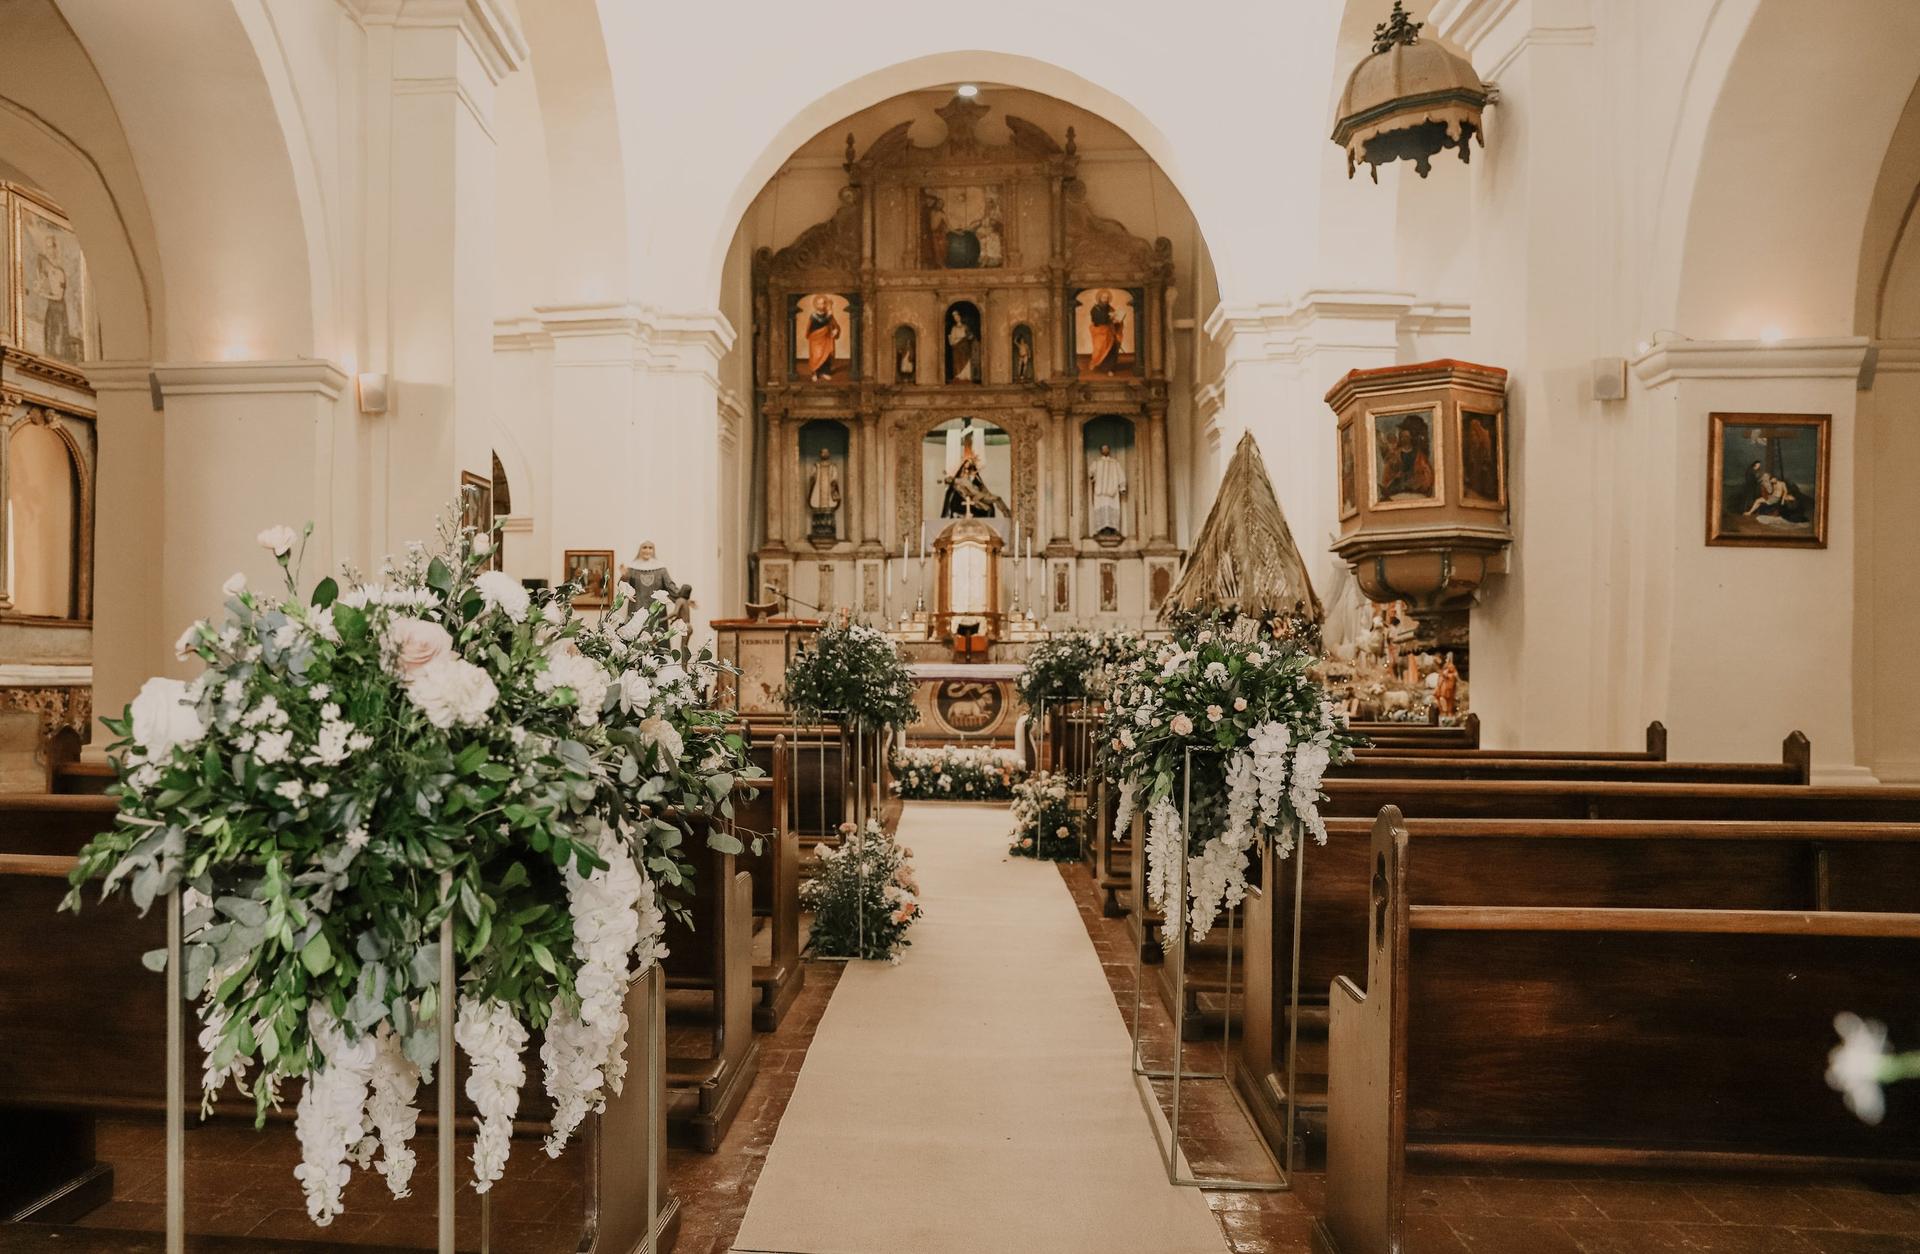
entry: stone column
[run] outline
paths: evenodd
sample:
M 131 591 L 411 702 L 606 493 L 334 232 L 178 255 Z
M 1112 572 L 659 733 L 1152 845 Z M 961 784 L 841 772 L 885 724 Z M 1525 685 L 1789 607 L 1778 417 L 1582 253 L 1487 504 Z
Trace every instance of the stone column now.
M 717 428 L 720 387 L 719 364 L 735 338 L 732 327 L 717 310 L 670 314 L 650 312 L 632 422 L 634 435 L 626 467 L 626 482 L 649 489 L 628 492 L 624 503 L 629 535 L 655 534 L 676 578 L 694 585 L 695 624 L 741 612 L 723 598 L 721 524 L 724 497 Z
M 1167 429 L 1167 401 L 1162 398 L 1149 402 L 1145 423 L 1147 458 L 1140 477 L 1145 482 L 1133 490 L 1145 492 L 1148 548 L 1155 550 L 1170 550 L 1173 546 L 1170 531 L 1170 490 L 1171 460 Z
M 1070 508 L 1074 489 L 1069 474 L 1071 463 L 1067 450 L 1070 416 L 1065 408 L 1049 404 L 1046 427 L 1047 455 L 1041 466 L 1043 484 L 1051 480 L 1055 485 L 1048 522 L 1050 537 L 1047 549 L 1049 553 L 1065 555 L 1073 551 Z

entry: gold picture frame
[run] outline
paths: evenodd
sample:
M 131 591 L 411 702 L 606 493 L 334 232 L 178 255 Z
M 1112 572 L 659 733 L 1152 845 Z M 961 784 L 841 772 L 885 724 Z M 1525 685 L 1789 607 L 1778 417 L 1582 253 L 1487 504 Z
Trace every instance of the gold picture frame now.
M 1337 478 L 1339 494 L 1339 518 L 1343 521 L 1359 513 L 1358 485 L 1359 463 L 1357 444 L 1357 426 L 1353 421 L 1339 425 L 1337 436 Z
M 8 233 L 6 274 L 8 305 L 12 312 L 7 330 L 14 346 L 40 357 L 75 366 L 98 358 L 99 350 L 87 264 L 76 233 L 63 213 L 17 185 L 6 184 L 4 199 L 10 209 L 0 227 Z
M 1831 463 L 1831 415 L 1715 412 L 1709 414 L 1706 537 L 1708 546 L 1826 549 Z
M 1458 451 L 1456 498 L 1459 504 L 1468 508 L 1502 510 L 1508 507 L 1506 416 L 1503 409 L 1455 406 L 1456 447 Z
M 578 583 L 581 590 L 573 599 L 573 605 L 582 608 L 598 608 L 610 604 L 617 573 L 615 569 L 615 554 L 613 550 L 584 550 L 571 549 L 563 551 L 562 584 Z
M 1365 411 L 1368 446 L 1368 508 L 1374 511 L 1433 507 L 1444 502 L 1443 487 L 1447 483 L 1444 447 L 1438 428 L 1442 407 L 1437 401 Z M 1382 452 L 1386 440 L 1395 442 L 1397 454 L 1406 459 L 1403 465 L 1390 466 Z M 1408 484 L 1405 490 L 1386 491 L 1390 484 Z M 1399 448 L 1404 433 L 1408 447 Z

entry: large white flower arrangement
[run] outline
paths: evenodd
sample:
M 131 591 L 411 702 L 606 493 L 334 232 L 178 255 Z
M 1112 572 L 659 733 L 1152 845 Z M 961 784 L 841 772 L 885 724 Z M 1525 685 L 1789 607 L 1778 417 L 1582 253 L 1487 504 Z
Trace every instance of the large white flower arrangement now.
M 1009 749 L 949 746 L 896 749 L 891 758 L 892 790 L 904 800 L 1003 800 L 1012 796 L 1015 785 L 1026 771 L 1020 756 Z
M 808 718 L 831 717 L 846 725 L 871 731 L 908 726 L 918 716 L 913 697 L 915 683 L 892 639 L 878 629 L 844 616 L 823 626 L 805 649 L 790 663 L 785 675 L 785 699 Z
M 1121 669 L 1111 690 L 1100 752 L 1104 770 L 1122 782 L 1119 823 L 1126 826 L 1137 808 L 1146 812 L 1147 888 L 1153 903 L 1172 914 L 1184 913 L 1195 939 L 1203 939 L 1220 915 L 1245 898 L 1250 850 L 1259 844 L 1286 858 L 1301 832 L 1324 844 L 1326 829 L 1317 810 L 1321 778 L 1328 766 L 1345 758 L 1353 740 L 1338 722 L 1312 669 L 1319 659 L 1296 641 L 1276 635 L 1253 619 L 1203 620 L 1183 625 L 1173 639 Z M 1168 906 L 1177 891 L 1181 856 L 1187 859 L 1189 899 L 1179 911 Z M 1182 820 L 1182 805 L 1191 782 L 1191 823 Z M 1192 750 L 1193 779 L 1184 776 L 1187 751 Z
M 1091 698 L 1102 699 L 1110 692 L 1114 678 L 1146 649 L 1146 642 L 1135 633 L 1120 631 L 1059 631 L 1033 646 L 1015 683 L 1015 690 L 1027 708 L 1037 711 L 1042 703 Z
M 229 1082 L 265 1115 L 289 1079 L 303 1080 L 295 1125 L 304 1153 L 297 1172 L 315 1223 L 334 1219 L 353 1164 L 378 1166 L 396 1197 L 409 1189 L 416 1092 L 436 1061 L 439 1016 L 456 1012 L 456 1039 L 471 1061 L 465 1091 L 481 1115 L 472 1164 L 481 1191 L 501 1176 L 526 1074 L 521 1055 L 540 1029 L 543 1083 L 556 1108 L 547 1151 L 557 1156 L 584 1117 L 621 1088 L 626 1027 L 621 999 L 628 979 L 657 959 L 664 922 L 656 887 L 682 884 L 689 869 L 680 851 L 697 813 L 727 813 L 733 776 L 747 772 L 743 748 L 701 704 L 715 665 L 663 611 L 624 595 L 595 622 L 576 617 L 565 594 L 534 598 L 508 576 L 483 569 L 491 538 L 457 530 L 449 518 L 436 553 L 417 546 L 378 578 L 323 579 L 307 598 L 298 597 L 297 535 L 282 527 L 259 536 L 285 571 L 286 593 L 262 594 L 230 579 L 223 622 L 196 622 L 177 647 L 205 668 L 192 682 L 152 679 L 113 728 L 120 771 L 118 821 L 82 852 L 67 905 L 78 909 L 84 884 L 101 877 L 103 896 L 125 887 L 142 910 L 175 886 L 185 886 L 185 988 L 199 1003 L 205 1108 Z M 458 1008 L 441 1005 L 439 928 L 450 914 L 460 973 Z

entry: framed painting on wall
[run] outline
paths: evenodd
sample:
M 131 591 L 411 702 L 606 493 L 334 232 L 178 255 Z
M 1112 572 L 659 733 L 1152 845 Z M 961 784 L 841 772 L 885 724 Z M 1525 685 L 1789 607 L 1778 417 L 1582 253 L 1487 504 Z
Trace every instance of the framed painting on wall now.
M 615 576 L 614 569 L 615 556 L 613 550 L 564 550 L 562 582 L 578 584 L 580 590 L 573 600 L 575 606 L 583 608 L 603 607 L 609 605 Z
M 69 364 L 80 364 L 97 356 L 85 260 L 74 232 L 63 217 L 17 191 L 7 198 L 12 204 L 12 275 L 19 323 L 13 328 L 16 343 L 26 351 Z
M 1431 407 L 1395 412 L 1368 412 L 1366 416 L 1372 452 L 1372 473 L 1370 477 L 1370 508 L 1378 510 L 1433 505 L 1440 500 L 1441 473 L 1439 444 L 1434 437 L 1435 410 Z
M 1831 415 L 1730 413 L 1709 414 L 1707 544 L 1720 546 L 1826 548 L 1827 537 Z
M 1137 311 L 1142 303 L 1142 290 L 1117 287 L 1084 288 L 1075 293 L 1072 310 L 1076 373 L 1081 377 L 1140 374 L 1143 362 L 1138 349 Z

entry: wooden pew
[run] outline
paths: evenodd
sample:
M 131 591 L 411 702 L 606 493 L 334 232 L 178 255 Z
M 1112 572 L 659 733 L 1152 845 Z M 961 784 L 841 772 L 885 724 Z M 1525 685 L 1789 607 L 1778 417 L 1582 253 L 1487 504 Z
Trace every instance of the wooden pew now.
M 1389 808 L 1373 827 L 1365 993 L 1344 975 L 1331 984 L 1331 1061 L 1326 1214 L 1317 1230 L 1326 1248 L 1346 1254 L 1404 1249 L 1405 1169 L 1410 1147 L 1435 1160 L 1713 1169 L 1761 1165 L 1913 1176 L 1920 1173 L 1920 1094 L 1893 1089 L 1886 1122 L 1871 1128 L 1851 1115 L 1822 1079 L 1835 1013 L 1848 1010 L 1910 1028 L 1920 1020 L 1920 999 L 1898 975 L 1920 961 L 1920 914 L 1779 909 L 1717 909 L 1433 904 L 1416 886 L 1426 848 Z
M 99 1114 L 163 1112 L 165 1103 L 166 1001 L 162 977 L 143 968 L 140 955 L 165 943 L 165 919 L 160 907 L 142 918 L 123 894 L 107 902 L 90 899 L 79 915 L 57 912 L 74 859 L 71 855 L 0 852 L 0 1148 L 0 1222 L 70 1223 L 111 1197 L 113 1168 L 96 1157 L 93 1126 Z M 629 1073 L 621 1095 L 610 1095 L 604 1113 L 589 1114 L 563 1161 L 583 1183 L 585 1223 L 578 1248 L 598 1254 L 628 1254 L 646 1237 L 646 1162 L 661 1162 L 666 1138 L 664 1087 L 650 1081 L 649 1052 L 662 1038 L 663 985 L 657 969 L 635 978 L 628 988 Z M 550 1132 L 551 1105 L 536 1078 L 524 1089 L 509 1180 L 540 1160 L 537 1139 Z M 185 1059 L 189 1133 L 196 1126 L 200 1068 L 196 1020 L 188 1009 Z M 17 843 L 25 798 L 0 798 L 0 851 Z M 421 1136 L 433 1134 L 436 1086 L 422 1085 L 418 1095 Z M 677 1231 L 678 1203 L 660 1190 L 656 1229 Z M 293 1111 L 290 1102 L 263 1135 L 286 1137 Z M 230 1111 L 215 1118 L 252 1117 L 251 1102 L 229 1098 Z M 538 1038 L 523 1056 L 531 1078 L 539 1076 Z M 99 825 L 111 820 L 112 806 L 95 807 Z M 462 1091 L 459 1107 L 463 1121 L 474 1114 Z M 246 1248 L 277 1249 L 279 1242 L 258 1240 Z
M 1088 819 L 1090 827 L 1089 841 L 1094 879 L 1103 896 L 1103 915 L 1112 919 L 1128 915 L 1130 905 L 1121 901 L 1120 894 L 1132 890 L 1132 873 L 1135 850 L 1130 824 L 1127 832 L 1117 831 L 1118 789 L 1103 778 L 1094 782 Z
M 667 1059 L 667 1118 L 670 1138 L 710 1153 L 718 1147 L 757 1075 L 760 1052 L 752 1021 L 756 994 L 752 965 L 753 891 L 751 875 L 737 869 L 735 856 L 708 846 L 700 819 L 686 845 L 695 867 L 690 899 L 691 927 L 669 914 L 665 942 L 669 953 L 663 964 L 668 985 L 707 993 L 696 1020 L 709 1029 L 710 1045 L 706 1055 Z M 736 791 L 749 787 L 742 781 Z
M 1453 758 L 1465 756 L 1480 760 L 1502 758 L 1512 758 L 1539 761 L 1567 760 L 1666 761 L 1668 756 L 1668 732 L 1663 723 L 1656 720 L 1648 724 L 1645 735 L 1645 748 L 1640 750 L 1600 751 L 1578 750 L 1488 749 L 1475 746 L 1422 746 L 1409 744 L 1395 747 L 1381 747 L 1375 744 L 1355 750 L 1355 757 Z
M 1519 754 L 1470 751 L 1453 754 L 1363 750 L 1356 753 L 1353 761 L 1331 769 L 1328 777 L 1341 779 L 1472 780 L 1600 780 L 1689 783 L 1808 784 L 1811 776 L 1810 744 L 1805 736 L 1796 730 L 1783 741 L 1780 763 L 1676 762 L 1642 756 L 1627 757 L 1523 756 Z
M 1705 824 L 1723 838 L 1741 833 L 1728 820 L 1773 827 L 1920 823 L 1920 789 L 1573 781 L 1387 781 L 1328 779 L 1329 843 L 1307 847 L 1300 919 L 1299 1102 L 1308 1112 L 1311 1131 L 1324 1104 L 1326 1010 L 1319 993 L 1335 976 L 1363 969 L 1355 948 L 1367 902 L 1370 872 L 1360 854 L 1374 815 L 1384 806 L 1402 802 L 1416 839 L 1480 840 L 1462 852 L 1468 886 L 1510 878 L 1494 871 L 1496 857 L 1516 858 L 1528 841 L 1560 840 L 1515 873 L 1540 878 L 1536 905 L 1564 899 L 1567 891 L 1593 891 L 1597 877 L 1611 877 L 1621 894 L 1601 904 L 1685 905 L 1651 890 L 1692 867 L 1713 866 L 1698 843 L 1663 852 L 1642 845 L 1645 871 L 1637 876 L 1605 859 L 1628 853 L 1576 852 L 1569 838 L 1584 829 L 1568 820 L 1611 819 Z M 1247 1014 L 1231 1068 L 1235 1085 L 1273 1146 L 1284 1146 L 1285 1050 L 1292 1024 L 1285 996 L 1294 961 L 1293 862 L 1274 862 L 1248 896 L 1244 955 Z M 1806 908 L 1920 909 L 1920 898 L 1906 891 L 1917 865 L 1897 841 L 1856 838 L 1841 852 L 1806 835 L 1795 854 L 1780 844 L 1727 872 L 1752 875 L 1764 863 L 1801 880 L 1771 880 L 1777 901 L 1791 890 Z M 1714 838 L 1704 831 L 1677 838 L 1692 841 Z M 1691 904 L 1724 904 L 1724 893 Z M 1432 822 L 1428 819 L 1480 820 L 1481 824 Z M 1640 840 L 1653 840 L 1655 829 L 1641 829 Z M 1732 856 L 1730 843 L 1710 856 Z
M 1357 721 L 1350 724 L 1350 730 L 1365 737 L 1375 746 L 1386 748 L 1478 748 L 1480 743 L 1480 723 L 1477 714 L 1468 713 L 1457 726 L 1445 727 L 1435 724 L 1383 721 Z
M 776 739 L 785 738 L 789 752 L 788 817 L 799 838 L 802 860 L 819 843 L 837 844 L 840 839 L 839 826 L 854 814 L 854 769 L 851 740 L 837 724 L 749 723 L 747 743 L 763 767 Z
M 753 965 L 752 979 L 758 995 L 751 1012 L 756 1030 L 770 1032 L 777 1028 L 804 984 L 799 893 L 801 866 L 798 835 L 790 819 L 790 757 L 784 736 L 776 736 L 773 745 L 751 747 L 752 760 L 767 776 L 751 797 L 735 796 L 735 822 L 747 851 L 736 856 L 737 866 L 752 877 L 754 918 L 765 923 L 769 941 L 769 963 Z M 675 982 L 674 987 L 699 987 L 705 984 Z M 751 836 L 762 837 L 756 852 Z

